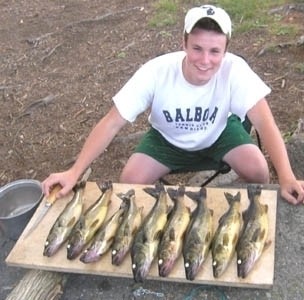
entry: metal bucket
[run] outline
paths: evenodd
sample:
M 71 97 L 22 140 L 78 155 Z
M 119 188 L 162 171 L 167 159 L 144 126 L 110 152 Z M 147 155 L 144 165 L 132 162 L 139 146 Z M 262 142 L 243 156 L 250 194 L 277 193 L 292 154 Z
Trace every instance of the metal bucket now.
M 10 183 L 0 188 L 0 228 L 3 232 L 5 236 L 11 239 L 16 241 L 21 234 L 34 213 L 39 204 L 41 200 L 43 195 L 41 185 L 39 181 L 35 180 L 26 179 L 22 179 Z

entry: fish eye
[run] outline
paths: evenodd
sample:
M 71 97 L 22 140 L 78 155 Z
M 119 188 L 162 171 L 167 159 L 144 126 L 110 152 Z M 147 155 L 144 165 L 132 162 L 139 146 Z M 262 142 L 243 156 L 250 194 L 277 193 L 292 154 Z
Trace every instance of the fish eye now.
M 163 260 L 161 259 L 159 259 L 159 263 L 158 261 L 159 265 L 161 265 L 163 264 Z
M 114 255 L 118 252 L 116 250 L 112 250 L 112 255 Z
M 185 264 L 186 269 L 187 268 L 191 265 L 187 262 Z
M 132 269 L 136 269 L 136 264 L 132 264 Z
M 239 258 L 237 261 L 237 265 L 238 263 L 240 265 L 242 262 L 241 258 L 240 260 Z
M 45 246 L 48 246 L 49 244 L 49 242 L 47 240 L 45 243 Z
M 214 260 L 212 264 L 213 266 L 217 266 L 217 261 Z
M 69 243 L 67 246 L 67 249 L 70 249 L 71 247 L 71 245 Z

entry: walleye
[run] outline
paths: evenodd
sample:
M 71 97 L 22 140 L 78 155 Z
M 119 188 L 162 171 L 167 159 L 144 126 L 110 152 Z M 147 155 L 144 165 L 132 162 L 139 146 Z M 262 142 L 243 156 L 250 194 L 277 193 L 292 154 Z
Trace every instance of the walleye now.
M 177 259 L 180 255 L 182 251 L 184 234 L 190 221 L 190 211 L 189 207 L 185 206 L 184 202 L 185 186 L 180 186 L 177 190 L 167 189 L 168 194 L 174 203 L 173 209 L 171 210 L 170 215 L 161 240 L 159 245 L 158 254 L 158 263 L 159 275 L 162 277 L 167 277 L 171 271 Z
M 100 197 L 92 204 L 80 218 L 74 227 L 71 233 L 68 241 L 67 250 L 67 258 L 71 260 L 77 257 L 86 245 L 92 238 L 96 232 L 101 226 L 106 216 L 112 193 L 113 189 L 112 182 L 109 181 L 104 183 L 99 187 L 102 193 Z
M 121 206 L 101 227 L 96 233 L 90 245 L 83 253 L 80 257 L 80 261 L 84 263 L 88 263 L 95 262 L 100 260 L 103 254 L 104 254 L 109 250 L 113 243 L 115 235 L 122 221 L 124 212 L 125 212 L 125 207 Z
M 151 188 L 145 188 L 144 191 L 157 198 L 153 207 L 144 220 L 135 237 L 131 249 L 132 271 L 135 282 L 143 282 L 147 275 L 150 269 L 152 263 L 157 254 L 158 245 L 162 235 L 165 226 L 167 221 L 168 210 L 167 199 L 167 193 L 163 185 L 159 184 L 161 185 L 156 185 L 155 189 Z
M 59 249 L 66 241 L 71 233 L 72 229 L 79 219 L 82 213 L 83 207 L 83 197 L 86 185 L 86 181 L 82 181 L 77 183 L 73 189 L 74 193 L 73 197 L 67 204 L 64 209 L 58 217 L 52 227 L 48 235 L 44 246 L 44 250 L 43 255 L 50 257 L 56 253 Z
M 191 220 L 186 232 L 183 249 L 183 253 L 185 272 L 187 280 L 194 280 L 203 263 L 207 258 L 212 240 L 213 232 L 213 210 L 209 209 L 206 202 L 207 193 L 205 188 L 203 186 L 198 193 L 192 192 L 186 192 L 186 195 L 193 200 L 197 202 L 197 206 L 191 216 Z
M 120 265 L 126 255 L 129 251 L 135 235 L 139 228 L 142 221 L 142 212 L 143 208 L 138 208 L 135 202 L 135 193 L 134 189 L 130 189 L 126 194 L 121 193 L 117 195 L 123 200 L 126 207 L 125 212 L 123 216 L 123 220 L 117 231 L 112 247 L 112 265 Z
M 235 253 L 235 247 L 239 237 L 241 225 L 242 220 L 240 210 L 240 202 L 241 196 L 239 191 L 235 196 L 229 193 L 224 193 L 225 196 L 229 204 L 229 208 L 225 214 L 219 219 L 219 223 L 212 242 L 212 256 L 213 260 L 212 264 L 213 268 L 213 274 L 215 278 L 216 278 L 222 275 L 228 266 L 232 259 Z
M 249 185 L 247 188 L 247 192 L 250 202 L 249 206 L 246 211 L 243 212 L 243 216 L 244 224 L 242 233 L 239 240 L 236 248 L 237 254 L 237 269 L 238 277 L 245 278 L 251 270 L 258 259 L 261 255 L 264 249 L 269 246 L 270 242 L 266 242 L 268 235 L 269 226 L 268 223 L 268 206 L 260 203 L 261 191 L 261 185 Z

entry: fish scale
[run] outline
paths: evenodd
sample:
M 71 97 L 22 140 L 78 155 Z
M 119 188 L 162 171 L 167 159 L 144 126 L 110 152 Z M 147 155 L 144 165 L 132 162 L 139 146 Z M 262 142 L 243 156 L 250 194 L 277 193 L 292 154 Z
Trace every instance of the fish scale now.
M 69 237 L 67 248 L 67 258 L 70 260 L 75 259 L 81 252 L 94 235 L 104 222 L 108 209 L 110 202 L 111 197 L 113 190 L 112 182 L 106 182 L 101 186 L 99 186 L 102 192 L 101 196 L 90 206 L 75 225 Z
M 237 269 L 238 277 L 245 278 L 252 269 L 264 250 L 270 243 L 270 241 L 267 242 L 269 226 L 268 221 L 268 206 L 260 203 L 261 193 L 261 185 L 249 185 L 247 188 L 247 192 L 250 203 L 248 208 L 243 214 L 244 224 L 242 232 L 236 248 L 237 252 Z
M 241 196 L 239 191 L 235 196 L 227 192 L 224 193 L 225 197 L 229 204 L 229 208 L 225 214 L 220 217 L 219 223 L 212 242 L 212 258 L 213 274 L 215 278 L 219 277 L 224 273 L 231 261 L 235 253 L 235 247 L 239 237 L 242 220 L 240 209 L 240 204 Z
M 187 280 L 194 280 L 202 265 L 206 259 L 208 255 L 213 235 L 213 211 L 207 207 L 207 193 L 206 188 L 202 187 L 199 192 L 187 192 L 186 195 L 194 201 L 197 202 L 197 206 L 191 216 L 191 220 L 186 232 L 184 245 L 183 250 L 184 265 L 186 277 Z

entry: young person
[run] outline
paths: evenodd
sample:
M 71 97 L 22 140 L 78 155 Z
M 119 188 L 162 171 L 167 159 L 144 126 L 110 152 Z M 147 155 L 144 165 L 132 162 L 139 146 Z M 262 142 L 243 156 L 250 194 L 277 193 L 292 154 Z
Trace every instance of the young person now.
M 209 5 L 189 9 L 185 17 L 183 45 L 183 51 L 166 54 L 152 59 L 142 66 L 113 98 L 114 104 L 110 110 L 98 123 L 89 135 L 74 165 L 66 171 L 52 174 L 42 182 L 44 192 L 47 196 L 52 186 L 57 183 L 61 184 L 62 189 L 57 196 L 64 196 L 70 191 L 86 168 L 106 149 L 120 129 L 129 122 L 135 121 L 137 116 L 150 108 L 149 122 L 151 126 L 129 159 L 120 176 L 120 182 L 128 183 L 151 184 L 169 172 L 179 170 L 200 170 L 208 168 L 208 163 L 227 163 L 237 174 L 247 182 L 264 183 L 269 182 L 269 170 L 264 155 L 254 143 L 242 123 L 246 116 L 257 131 L 278 175 L 282 196 L 291 203 L 296 204 L 304 201 L 304 182 L 296 179 L 291 168 L 284 142 L 265 98 L 270 93 L 270 89 L 247 64 L 243 59 L 227 51 L 231 35 L 231 21 L 229 16 L 223 9 Z

